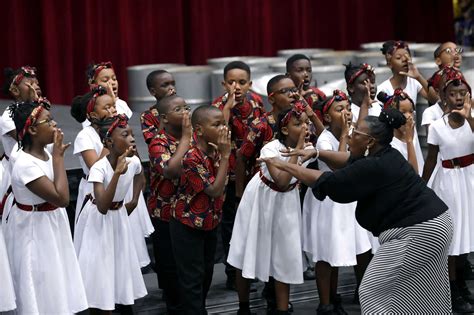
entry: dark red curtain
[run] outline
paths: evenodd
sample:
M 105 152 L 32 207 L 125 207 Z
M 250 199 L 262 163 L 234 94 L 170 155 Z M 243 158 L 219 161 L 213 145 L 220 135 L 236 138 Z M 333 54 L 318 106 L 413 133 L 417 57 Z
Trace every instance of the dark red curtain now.
M 112 61 L 119 77 L 121 97 L 126 99 L 127 89 L 126 67 L 139 64 L 174 62 L 190 64 L 206 64 L 206 58 L 237 55 L 255 55 L 274 56 L 279 49 L 291 48 L 314 47 L 341 49 L 358 49 L 360 43 L 390 39 L 400 39 L 424 42 L 439 42 L 454 39 L 452 4 L 451 0 L 433 1 L 429 0 L 381 2 L 377 0 L 290 0 L 208 0 L 37 0 L 1 1 L 0 8 L 0 42 L 4 44 L 0 50 L 0 69 L 10 66 L 15 68 L 26 64 L 36 66 L 39 70 L 41 84 L 47 96 L 55 103 L 69 104 L 73 96 L 86 91 L 85 68 L 92 61 Z

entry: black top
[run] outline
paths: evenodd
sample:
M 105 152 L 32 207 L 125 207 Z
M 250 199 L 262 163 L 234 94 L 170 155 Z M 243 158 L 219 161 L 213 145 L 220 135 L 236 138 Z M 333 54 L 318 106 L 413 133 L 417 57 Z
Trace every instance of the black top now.
M 402 155 L 395 149 L 389 146 L 380 151 L 376 155 L 352 161 L 345 168 L 332 172 L 324 172 L 312 187 L 313 193 L 317 199 L 322 200 L 327 196 L 338 203 L 348 203 L 357 201 L 356 218 L 360 225 L 377 236 L 382 232 L 391 228 L 411 226 L 435 218 L 447 210 L 447 206 L 426 184 Z

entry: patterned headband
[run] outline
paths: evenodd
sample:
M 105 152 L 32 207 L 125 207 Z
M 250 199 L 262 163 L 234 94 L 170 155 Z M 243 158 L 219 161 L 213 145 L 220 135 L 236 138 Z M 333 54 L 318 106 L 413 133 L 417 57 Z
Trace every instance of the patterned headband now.
M 105 69 L 113 69 L 113 66 L 111 62 L 109 61 L 105 62 L 102 62 L 93 66 L 93 71 L 92 75 L 89 75 L 89 78 L 88 82 L 89 84 L 93 84 L 95 80 L 101 71 Z
M 333 91 L 333 95 L 331 97 L 326 103 L 323 107 L 322 110 L 323 115 L 328 112 L 329 109 L 335 101 L 339 101 L 348 100 L 348 98 L 346 94 L 340 90 L 337 90 L 337 89 Z
M 128 122 L 128 118 L 127 116 L 123 114 L 120 114 L 114 117 L 115 119 L 111 125 L 108 129 L 105 135 L 104 140 L 110 138 L 110 137 L 113 132 L 117 127 L 124 128 L 127 126 Z
M 13 85 L 19 86 L 18 85 L 20 84 L 24 77 L 29 77 L 33 78 L 36 77 L 36 68 L 28 66 L 25 66 L 20 68 L 20 72 L 14 77 L 10 86 L 11 89 Z
M 27 119 L 23 128 L 18 134 L 18 141 L 20 141 L 21 142 L 24 138 L 26 134 L 29 127 L 33 125 L 37 120 L 44 108 L 42 105 L 38 104 L 38 106 L 33 109 L 33 110 Z
M 285 115 L 282 119 L 281 122 L 280 126 L 283 127 L 287 126 L 290 121 L 292 117 L 294 117 L 298 119 L 300 118 L 303 112 L 305 112 L 305 106 L 299 101 L 295 103 L 295 104 Z
M 91 89 L 94 93 L 89 101 L 88 101 L 86 109 L 86 113 L 89 114 L 94 111 L 96 101 L 97 97 L 101 96 L 107 93 L 107 91 L 101 86 L 97 85 L 93 85 L 93 86 Z
M 409 100 L 413 105 L 414 107 L 414 103 L 413 101 L 408 94 L 403 91 L 403 89 L 399 88 L 397 88 L 394 92 L 394 94 L 388 97 L 384 103 L 384 109 L 393 108 L 394 108 L 395 104 L 401 100 Z
M 429 80 L 428 78 L 428 86 L 432 86 L 436 88 L 440 88 L 441 80 L 446 71 L 451 71 L 446 68 L 450 68 L 450 66 L 445 65 L 440 69 L 435 72 Z
M 361 74 L 366 73 L 370 76 L 373 76 L 374 74 L 374 67 L 369 64 L 365 63 L 364 63 L 360 65 L 360 69 L 349 78 L 348 84 L 350 84 L 354 82 L 356 78 L 358 78 Z
M 401 41 L 396 41 L 393 45 L 387 52 L 388 54 L 392 55 L 396 50 L 401 49 L 406 49 L 411 55 L 408 44 L 405 43 L 407 42 Z
M 461 71 L 457 70 L 452 67 L 448 67 L 450 68 L 446 68 L 444 72 L 443 77 L 445 81 L 443 89 L 444 91 L 448 86 L 450 84 L 457 81 L 458 82 L 464 83 L 467 87 L 469 91 L 470 95 L 471 93 L 471 88 L 470 86 L 465 79 Z

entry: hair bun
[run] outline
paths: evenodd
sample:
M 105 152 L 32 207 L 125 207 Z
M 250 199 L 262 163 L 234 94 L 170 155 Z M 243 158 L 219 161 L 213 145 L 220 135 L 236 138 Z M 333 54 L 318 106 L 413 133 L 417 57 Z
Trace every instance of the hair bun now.
M 386 93 L 382 91 L 377 94 L 377 99 L 384 104 L 389 98 L 390 96 Z
M 406 123 L 406 119 L 405 117 L 399 110 L 390 108 L 388 109 L 384 109 L 379 116 L 379 121 L 380 121 L 388 126 L 393 129 L 397 129 L 399 128 Z

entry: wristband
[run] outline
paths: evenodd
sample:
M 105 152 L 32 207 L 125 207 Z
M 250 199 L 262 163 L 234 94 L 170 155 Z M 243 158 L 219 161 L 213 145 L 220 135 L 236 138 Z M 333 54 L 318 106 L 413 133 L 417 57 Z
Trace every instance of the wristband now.
M 318 159 L 320 154 L 319 148 L 318 150 L 316 147 L 316 155 L 315 159 Z

